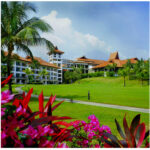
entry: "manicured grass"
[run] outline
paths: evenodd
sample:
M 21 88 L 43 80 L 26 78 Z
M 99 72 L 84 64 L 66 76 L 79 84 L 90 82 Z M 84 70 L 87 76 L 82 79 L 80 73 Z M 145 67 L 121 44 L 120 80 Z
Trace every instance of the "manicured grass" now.
M 130 111 L 120 110 L 109 108 L 100 107 L 96 106 L 92 106 L 81 104 L 72 103 L 64 102 L 55 110 L 54 109 L 53 115 L 64 116 L 69 116 L 76 119 L 77 120 L 82 120 L 86 121 L 89 119 L 87 119 L 89 115 L 93 114 L 98 118 L 101 125 L 108 125 L 111 129 L 113 134 L 118 135 L 116 127 L 116 126 L 114 121 L 115 117 L 120 124 L 122 127 L 122 124 L 123 118 L 126 112 L 128 122 L 130 123 L 134 116 L 138 114 L 139 114 L 138 112 L 134 112 Z M 32 97 L 32 99 L 29 103 L 30 108 L 34 111 L 38 111 L 39 106 L 38 101 L 38 100 L 34 98 L 34 100 Z M 148 113 L 140 113 L 141 114 L 141 122 L 145 122 L 146 123 L 146 127 L 148 130 L 149 124 L 149 117 Z M 45 100 L 44 105 L 47 103 L 47 100 Z M 57 103 L 56 101 L 55 104 Z
M 145 108 L 149 108 L 149 87 L 145 81 L 143 86 L 142 87 L 140 81 L 136 80 L 126 80 L 126 87 L 123 87 L 123 79 L 120 77 L 105 78 L 103 77 L 97 77 L 95 78 L 88 78 L 80 80 L 75 83 L 71 84 L 50 85 L 28 85 L 22 89 L 28 91 L 29 89 L 33 87 L 34 91 L 32 92 L 35 94 L 39 94 L 43 89 L 44 96 L 49 96 L 52 94 L 62 98 L 70 98 L 75 100 L 79 100 L 88 101 L 88 91 L 90 91 L 90 97 L 91 97 L 90 101 L 94 102 L 103 103 L 113 104 L 120 105 L 136 107 Z

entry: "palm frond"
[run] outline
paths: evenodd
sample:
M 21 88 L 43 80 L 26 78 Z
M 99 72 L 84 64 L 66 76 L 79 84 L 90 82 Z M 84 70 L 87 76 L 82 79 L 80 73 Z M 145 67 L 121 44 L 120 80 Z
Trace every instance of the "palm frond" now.
M 20 43 L 16 45 L 17 49 L 18 50 L 16 51 L 21 50 L 27 54 L 25 55 L 29 55 L 33 60 L 33 55 L 30 49 L 28 49 L 30 48 L 25 45 L 21 43 Z

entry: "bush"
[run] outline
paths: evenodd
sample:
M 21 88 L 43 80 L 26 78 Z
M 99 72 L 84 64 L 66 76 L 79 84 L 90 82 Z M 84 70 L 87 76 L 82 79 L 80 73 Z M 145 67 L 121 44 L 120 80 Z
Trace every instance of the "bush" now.
M 109 77 L 114 77 L 115 76 L 115 72 L 113 71 L 108 71 L 110 72 L 106 72 L 106 75 Z
M 99 77 L 104 76 L 104 72 L 102 71 L 98 71 L 100 72 L 89 73 L 83 74 L 82 73 L 81 78 L 88 78 L 89 77 L 90 78 L 95 77 Z

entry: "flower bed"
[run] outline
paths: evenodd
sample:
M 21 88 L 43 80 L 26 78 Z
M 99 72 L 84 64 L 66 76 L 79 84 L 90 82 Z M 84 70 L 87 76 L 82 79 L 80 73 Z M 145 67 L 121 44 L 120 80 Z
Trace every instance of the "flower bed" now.
M 63 101 L 53 106 L 56 96 L 51 95 L 47 103 L 44 108 L 44 100 L 43 91 L 39 96 L 39 111 L 33 113 L 28 104 L 30 100 L 33 89 L 30 89 L 26 96 L 25 93 L 18 95 L 13 95 L 7 90 L 1 93 L 1 102 L 2 106 L 1 111 L 1 147 L 39 147 L 62 148 L 74 147 L 87 148 L 114 147 L 140 147 L 144 143 L 146 148 L 150 145 L 148 140 L 149 132 L 150 131 L 146 132 L 145 125 L 144 123 L 140 123 L 140 115 L 137 115 L 133 120 L 129 128 L 125 116 L 123 120 L 124 129 L 125 133 L 124 134 L 118 123 L 117 120 L 115 120 L 117 127 L 119 133 L 123 140 L 118 140 L 116 136 L 112 135 L 109 126 L 101 125 L 95 115 L 90 115 L 87 122 L 80 120 L 74 120 L 73 122 L 71 117 L 65 116 L 54 116 L 53 112 Z M 9 81 L 12 75 L 2 82 L 2 87 L 4 87 Z M 69 123 L 64 120 L 71 120 Z

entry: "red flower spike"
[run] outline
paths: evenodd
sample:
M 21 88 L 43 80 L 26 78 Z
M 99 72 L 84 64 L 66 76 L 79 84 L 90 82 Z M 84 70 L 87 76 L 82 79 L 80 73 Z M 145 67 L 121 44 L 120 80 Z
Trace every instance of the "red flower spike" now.
M 23 92 L 22 94 L 23 100 L 25 97 L 25 92 Z
M 31 97 L 32 91 L 33 93 L 33 88 L 31 88 L 24 99 L 23 100 L 23 108 L 27 109 L 28 104 Z
M 14 74 L 10 74 L 7 78 L 6 80 L 5 78 L 5 80 L 1 82 L 1 87 L 3 87 L 9 82 L 13 75 Z
M 61 130 L 57 135 L 56 137 L 58 138 L 57 139 L 56 142 L 61 141 L 61 140 L 63 138 L 63 139 L 69 136 L 70 133 L 67 133 L 67 136 L 65 136 L 66 134 L 65 135 L 63 135 L 67 129 L 68 127 L 72 126 L 75 123 L 79 122 L 79 120 L 77 120 L 70 123 L 68 123 L 68 125 L 66 124 L 67 126 Z M 65 125 L 65 123 L 62 123 L 63 125 Z M 60 123 L 60 122 L 57 122 L 57 123 Z M 64 136 L 64 137 L 63 137 Z
M 56 94 L 53 98 L 52 96 L 51 104 L 51 106 L 54 102 L 56 98 Z
M 135 136 L 137 144 L 137 147 L 140 147 L 143 141 L 145 136 L 146 128 L 144 123 L 142 123 L 137 127 L 136 131 L 136 135 Z
M 53 95 L 51 95 L 48 102 L 47 103 L 44 109 L 44 112 L 47 112 L 48 110 L 49 105 L 51 104 L 52 106 L 51 102 L 53 98 Z M 54 98 L 54 100 L 55 100 L 55 99 Z
M 42 112 L 43 112 L 43 105 L 44 101 L 43 92 L 43 90 L 39 96 L 39 111 Z M 43 118 L 43 114 L 39 114 L 40 119 L 42 116 Z
M 62 103 L 64 102 L 64 100 L 60 102 L 53 107 L 52 110 L 53 111 Z
M 16 99 L 14 100 L 12 105 L 15 105 L 13 106 L 19 107 L 20 104 L 22 100 Z
M 131 133 L 126 120 L 126 114 L 123 120 L 123 123 L 124 129 L 126 136 L 127 139 L 125 140 L 127 140 L 129 145 L 131 146 L 129 147 L 134 147 L 135 143 L 133 135 Z

